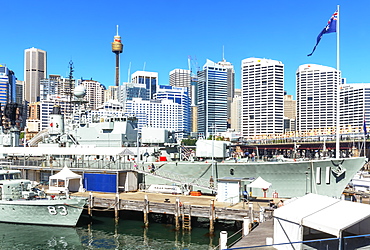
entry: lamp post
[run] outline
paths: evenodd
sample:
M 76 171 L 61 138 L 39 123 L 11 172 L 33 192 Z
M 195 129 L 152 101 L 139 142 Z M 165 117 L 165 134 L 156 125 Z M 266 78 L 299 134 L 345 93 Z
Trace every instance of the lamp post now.
M 212 124 L 211 129 L 212 127 L 212 163 L 211 168 L 212 166 L 211 171 L 212 173 L 211 174 L 212 176 L 216 176 L 214 174 L 214 141 L 215 137 L 214 139 L 215 135 L 215 124 Z
M 137 128 L 133 129 L 137 131 L 137 139 L 136 143 L 137 151 L 136 163 L 138 166 L 139 162 L 139 137 L 140 135 L 139 128 Z

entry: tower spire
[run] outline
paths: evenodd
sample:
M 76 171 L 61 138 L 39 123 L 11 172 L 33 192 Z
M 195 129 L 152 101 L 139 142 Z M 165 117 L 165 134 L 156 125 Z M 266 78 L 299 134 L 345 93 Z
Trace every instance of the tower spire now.
M 112 52 L 116 54 L 116 75 L 115 80 L 116 86 L 119 86 L 119 54 L 122 53 L 123 49 L 123 45 L 121 42 L 121 38 L 118 34 L 118 24 L 116 27 L 116 36 L 114 36 L 114 42 L 112 42 Z

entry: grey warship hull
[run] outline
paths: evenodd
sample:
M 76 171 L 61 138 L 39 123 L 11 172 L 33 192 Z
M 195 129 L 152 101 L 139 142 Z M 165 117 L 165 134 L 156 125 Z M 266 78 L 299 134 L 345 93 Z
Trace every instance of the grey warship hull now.
M 261 177 L 273 185 L 267 191 L 267 197 L 272 197 L 275 192 L 280 197 L 288 198 L 302 196 L 308 193 L 312 193 L 330 196 L 339 198 L 347 185 L 358 171 L 362 168 L 365 163 L 366 158 L 362 157 L 317 160 L 286 162 L 260 162 L 232 163 L 228 162 L 211 164 L 212 163 L 188 162 L 177 162 L 179 163 L 170 162 L 166 163 L 162 162 L 156 171 L 156 175 L 163 175 L 170 173 L 191 180 L 195 181 L 199 179 L 209 180 L 211 175 L 216 179 L 236 179 L 240 178 L 252 180 Z M 146 184 L 167 184 L 171 185 L 171 183 L 159 178 L 154 175 L 146 175 Z M 261 189 L 253 188 L 253 194 L 257 196 L 265 195 Z M 190 180 L 188 184 L 192 185 Z

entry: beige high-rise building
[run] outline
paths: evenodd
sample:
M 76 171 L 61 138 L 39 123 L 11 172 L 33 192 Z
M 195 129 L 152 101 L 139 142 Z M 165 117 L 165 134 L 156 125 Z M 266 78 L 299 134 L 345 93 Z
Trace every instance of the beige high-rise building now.
M 293 95 L 284 95 L 284 116 L 290 119 L 296 119 L 296 100 L 293 100 Z
M 237 132 L 241 132 L 242 118 L 242 102 L 241 89 L 235 89 L 235 95 L 231 104 L 231 114 L 230 119 L 231 129 L 232 129 Z
M 35 48 L 25 49 L 24 64 L 24 82 L 25 80 L 24 96 L 25 100 L 32 103 L 38 101 L 40 94 L 40 79 L 46 78 L 47 70 L 46 51 Z
M 106 90 L 105 86 L 100 83 L 100 82 L 92 80 L 79 80 L 79 84 L 77 85 L 83 85 L 86 89 L 86 95 L 84 98 L 88 103 L 89 108 L 93 110 L 95 110 L 104 103 L 104 91 Z

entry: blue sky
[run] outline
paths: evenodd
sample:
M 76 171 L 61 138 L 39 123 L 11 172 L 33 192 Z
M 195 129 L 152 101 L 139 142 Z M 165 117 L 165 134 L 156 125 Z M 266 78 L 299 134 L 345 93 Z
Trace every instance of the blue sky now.
M 370 22 L 366 12 L 370 6 L 369 0 L 348 1 L 343 0 L 280 1 L 267 0 L 263 1 L 237 0 L 220 1 L 200 0 L 177 1 L 173 0 L 115 1 L 78 0 L 50 1 L 42 0 L 24 1 L 6 1 L 1 4 L 1 14 L 0 64 L 6 64 L 16 75 L 19 80 L 23 80 L 23 70 L 24 50 L 31 47 L 47 50 L 48 74 L 57 74 L 68 77 L 68 64 L 71 59 L 75 68 L 74 77 L 97 80 L 106 86 L 114 85 L 115 73 L 115 56 L 111 51 L 111 43 L 116 32 L 116 25 L 119 25 L 119 31 L 125 51 L 121 54 L 121 82 L 128 80 L 129 64 L 131 73 L 142 69 L 159 73 L 159 84 L 168 85 L 168 73 L 175 68 L 188 68 L 188 56 L 191 56 L 201 69 L 207 59 L 217 62 L 222 59 L 222 49 L 224 45 L 225 59 L 234 65 L 236 73 L 236 87 L 240 89 L 240 70 L 241 60 L 251 57 L 267 58 L 282 61 L 285 66 L 285 90 L 290 94 L 295 95 L 295 73 L 299 65 L 310 63 L 336 67 L 336 33 L 325 34 L 312 57 L 307 57 L 315 44 L 316 38 L 336 9 L 340 4 L 340 68 L 348 83 L 370 83 L 370 76 L 368 72 L 370 53 Z

